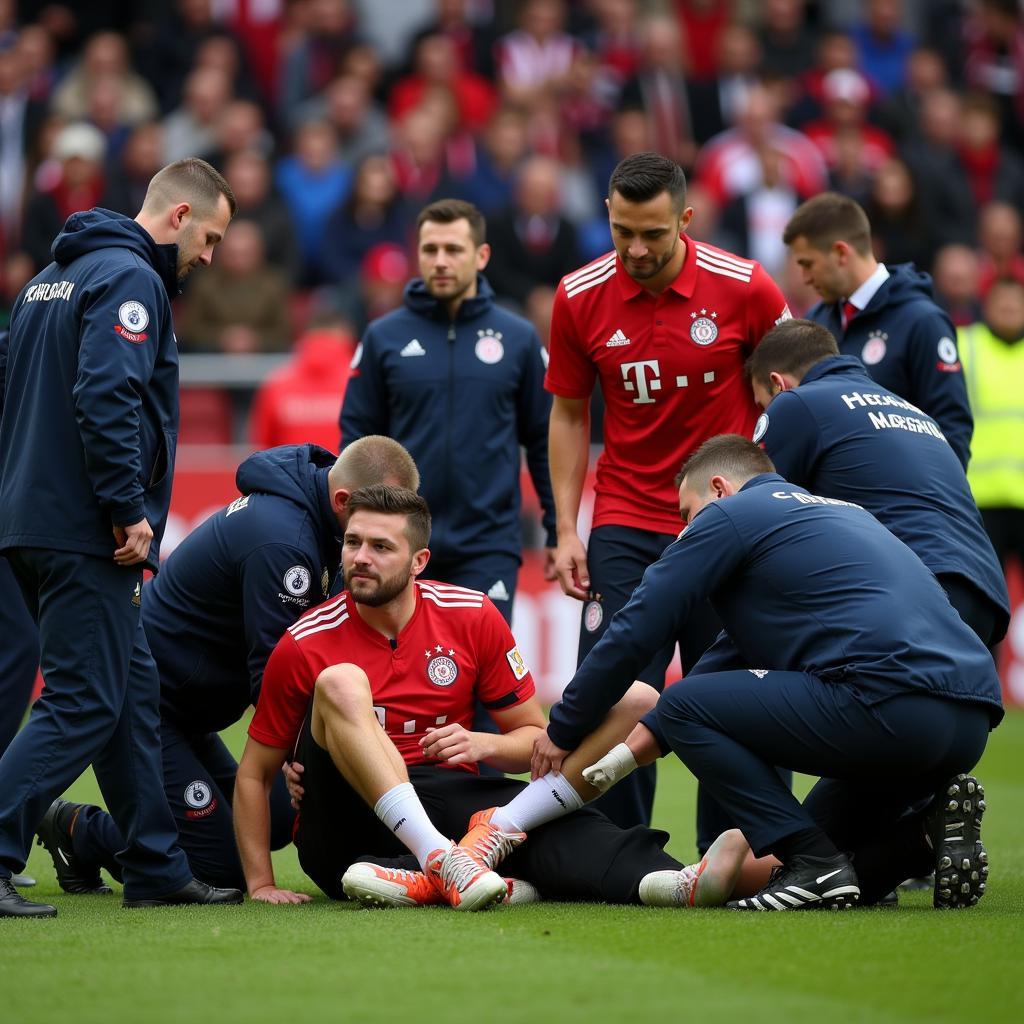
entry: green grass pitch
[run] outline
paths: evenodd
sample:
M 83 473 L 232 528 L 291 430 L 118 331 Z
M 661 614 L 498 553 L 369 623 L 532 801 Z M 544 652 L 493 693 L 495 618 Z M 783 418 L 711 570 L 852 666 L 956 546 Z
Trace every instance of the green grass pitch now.
M 901 894 L 900 910 L 751 915 L 726 912 L 541 904 L 464 916 L 443 909 L 371 911 L 318 898 L 308 906 L 122 911 L 119 897 L 70 897 L 59 893 L 45 852 L 35 847 L 27 869 L 41 882 L 32 894 L 55 901 L 60 917 L 45 921 L 0 921 L 0 1020 L 7 1024 L 65 1021 L 75 1024 L 286 1022 L 547 1022 L 659 1021 L 902 1022 L 973 1024 L 1024 1020 L 1024 715 L 1017 711 L 994 734 L 979 770 L 989 803 L 984 832 L 992 863 L 990 890 L 978 908 L 963 912 L 934 912 L 927 893 Z M 655 824 L 674 833 L 670 851 L 689 859 L 692 845 L 694 782 L 675 759 L 662 760 Z M 314 892 L 299 870 L 292 850 L 275 857 L 279 883 Z M 96 799 L 91 773 L 72 789 L 72 798 Z M 236 749 L 244 737 L 239 727 L 228 738 Z

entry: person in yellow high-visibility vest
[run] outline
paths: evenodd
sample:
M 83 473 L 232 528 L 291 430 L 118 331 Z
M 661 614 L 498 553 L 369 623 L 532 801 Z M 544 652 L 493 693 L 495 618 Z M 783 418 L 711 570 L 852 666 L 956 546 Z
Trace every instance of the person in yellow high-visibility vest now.
M 967 476 L 987 530 L 1004 567 L 1009 556 L 1014 555 L 1024 569 L 1024 282 L 1013 279 L 1000 279 L 993 283 L 983 303 L 983 321 L 958 329 L 958 340 L 975 425 Z

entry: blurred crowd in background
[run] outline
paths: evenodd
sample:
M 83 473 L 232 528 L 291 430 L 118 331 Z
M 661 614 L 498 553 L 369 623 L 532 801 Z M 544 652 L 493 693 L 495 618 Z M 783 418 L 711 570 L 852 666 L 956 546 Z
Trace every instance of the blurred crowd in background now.
M 416 264 L 412 235 L 418 209 L 443 195 L 468 199 L 485 211 L 493 254 L 487 275 L 501 301 L 530 317 L 546 340 L 553 292 L 561 276 L 611 248 L 604 205 L 609 173 L 621 157 L 650 148 L 674 157 L 689 173 L 692 235 L 762 262 L 784 290 L 796 316 L 815 300 L 786 258 L 782 229 L 800 201 L 829 187 L 856 198 L 868 210 L 879 260 L 914 263 L 935 275 L 937 297 L 959 327 L 979 319 L 985 294 L 996 278 L 1024 278 L 1024 18 L 1016 0 L 237 0 L 0 0 L 0 329 L 20 288 L 50 260 L 50 244 L 70 212 L 99 205 L 135 216 L 152 173 L 180 156 L 202 155 L 226 174 L 240 208 L 210 270 L 194 277 L 175 312 L 182 353 L 281 353 L 295 350 L 296 359 L 269 384 L 277 399 L 258 396 L 253 417 L 254 444 L 310 439 L 282 436 L 273 411 L 301 392 L 306 413 L 318 394 L 336 411 L 352 346 L 366 322 L 396 306 Z

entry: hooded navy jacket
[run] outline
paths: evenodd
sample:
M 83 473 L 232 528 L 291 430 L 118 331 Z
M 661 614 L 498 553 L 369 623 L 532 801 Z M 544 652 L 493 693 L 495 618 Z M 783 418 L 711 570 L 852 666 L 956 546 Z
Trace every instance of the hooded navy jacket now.
M 368 434 L 384 434 L 407 447 L 422 476 L 421 492 L 428 502 L 433 520 L 431 551 L 438 562 L 496 551 L 520 557 L 520 444 L 526 448 L 528 467 L 543 510 L 548 546 L 556 544 L 554 509 L 548 468 L 547 431 L 551 399 L 543 387 L 546 354 L 531 323 L 494 304 L 494 292 L 484 277 L 477 276 L 478 295 L 463 301 L 452 324 L 443 303 L 431 296 L 421 278 L 412 280 L 404 291 L 404 305 L 368 325 L 353 361 L 353 372 L 346 389 L 340 420 L 343 447 Z
M 810 368 L 797 388 L 779 393 L 756 425 L 754 439 L 761 442 L 780 475 L 814 493 L 857 503 L 870 511 L 917 555 L 938 576 L 954 576 L 986 596 L 1002 613 L 997 639 L 1002 639 L 1010 620 L 1009 600 L 1004 575 L 971 493 L 964 471 L 935 421 L 871 379 L 858 359 L 848 356 L 828 357 Z
M 549 735 L 556 745 L 570 750 L 601 721 L 656 651 L 674 638 L 697 603 L 708 597 L 725 629 L 692 670 L 691 675 L 743 669 L 811 672 L 823 683 L 853 686 L 868 705 L 913 692 L 988 706 L 994 725 L 1002 718 L 1000 686 L 991 654 L 950 604 L 935 577 L 913 552 L 864 509 L 837 499 L 818 497 L 772 473 L 753 477 L 735 494 L 705 506 L 664 554 L 647 569 L 638 588 L 581 665 L 550 716 Z
M 327 477 L 336 457 L 325 449 L 309 444 L 274 448 L 250 456 L 239 467 L 235 480 L 241 497 L 214 514 L 189 534 L 165 561 L 161 574 L 143 589 L 142 620 L 161 678 L 162 713 L 190 732 L 213 732 L 236 722 L 257 699 L 267 658 L 287 628 L 304 612 L 325 599 L 340 561 L 340 524 L 331 507 Z
M 99 208 L 71 215 L 52 246 L 54 261 L 21 290 L 12 311 L 6 399 L 0 429 L 0 547 L 40 547 L 111 558 L 116 547 L 111 525 L 127 526 L 146 518 L 154 531 L 146 566 L 156 572 L 170 495 L 178 425 L 178 363 L 169 299 L 177 293 L 177 245 L 157 245 L 145 229 L 132 219 Z
M 818 303 L 805 316 L 827 327 L 837 339 L 841 354 L 857 356 L 864 363 L 870 376 L 881 386 L 910 401 L 937 422 L 964 469 L 968 462 L 974 424 L 956 344 L 956 332 L 947 314 L 934 302 L 931 277 L 908 263 L 888 267 L 890 274 L 864 309 L 842 331 L 840 303 Z

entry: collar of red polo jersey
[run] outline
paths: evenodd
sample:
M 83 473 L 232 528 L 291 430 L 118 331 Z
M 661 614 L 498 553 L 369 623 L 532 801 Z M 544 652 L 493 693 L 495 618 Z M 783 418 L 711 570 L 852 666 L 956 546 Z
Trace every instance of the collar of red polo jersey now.
M 685 247 L 684 262 L 677 276 L 668 287 L 684 298 L 690 298 L 695 290 L 697 275 L 696 250 L 693 240 L 684 233 L 679 236 Z M 626 270 L 620 257 L 616 254 L 616 273 L 623 300 L 628 301 L 642 294 L 651 294 L 632 278 Z

